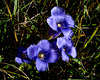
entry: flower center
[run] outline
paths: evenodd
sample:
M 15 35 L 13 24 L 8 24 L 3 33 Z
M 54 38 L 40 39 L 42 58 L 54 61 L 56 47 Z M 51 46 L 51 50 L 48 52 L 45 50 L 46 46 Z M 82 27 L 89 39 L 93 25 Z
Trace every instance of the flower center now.
M 63 46 L 63 51 L 66 51 L 64 52 L 68 51 L 68 48 L 66 46 Z
M 58 23 L 57 26 L 60 27 L 61 27 L 61 24 Z
M 46 55 L 42 52 L 41 51 L 38 55 L 38 57 L 42 60 L 44 60 L 45 56 Z
M 64 47 L 63 50 L 65 51 Z

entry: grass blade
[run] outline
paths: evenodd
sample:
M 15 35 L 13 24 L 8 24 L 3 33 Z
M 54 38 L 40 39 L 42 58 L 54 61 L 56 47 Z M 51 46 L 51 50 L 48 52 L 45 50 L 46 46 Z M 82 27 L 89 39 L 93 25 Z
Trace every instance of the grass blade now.
M 17 0 L 15 0 L 14 3 L 14 8 L 13 13 L 15 16 L 17 9 Z
M 85 49 L 87 46 L 93 38 L 98 30 L 98 29 L 100 26 L 99 24 L 93 33 L 90 38 L 86 43 L 84 46 Z

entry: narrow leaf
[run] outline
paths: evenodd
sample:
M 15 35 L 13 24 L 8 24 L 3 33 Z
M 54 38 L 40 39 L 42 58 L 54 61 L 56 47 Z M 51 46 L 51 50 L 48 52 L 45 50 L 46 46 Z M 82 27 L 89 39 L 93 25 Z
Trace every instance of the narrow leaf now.
M 14 8 L 13 13 L 15 16 L 17 9 L 17 0 L 15 0 L 14 3 Z

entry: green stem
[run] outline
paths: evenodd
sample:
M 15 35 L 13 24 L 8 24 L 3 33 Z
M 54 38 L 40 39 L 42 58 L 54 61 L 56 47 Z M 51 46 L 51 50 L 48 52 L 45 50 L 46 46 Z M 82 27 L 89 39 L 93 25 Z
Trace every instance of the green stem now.
M 98 25 L 93 33 L 90 38 L 86 43 L 84 46 L 85 49 L 87 46 L 93 38 L 98 30 L 98 29 L 100 26 L 100 25 Z
M 58 0 L 56 0 L 57 8 L 58 6 Z

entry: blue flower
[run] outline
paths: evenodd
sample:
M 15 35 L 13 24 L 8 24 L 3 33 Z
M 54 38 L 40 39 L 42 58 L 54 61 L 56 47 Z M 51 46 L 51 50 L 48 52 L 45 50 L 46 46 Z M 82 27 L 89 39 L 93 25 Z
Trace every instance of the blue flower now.
M 16 57 L 15 56 L 15 61 L 20 64 L 22 64 L 24 62 L 29 63 L 27 64 L 31 63 L 31 61 L 27 56 L 27 51 L 24 47 L 20 47 L 17 49 L 17 53 L 18 53 Z
M 66 15 L 64 10 L 59 7 L 54 7 L 54 9 L 53 7 L 51 11 L 51 15 L 48 19 L 47 17 L 47 22 L 48 24 L 53 30 L 59 32 L 57 33 L 62 32 L 65 37 L 68 38 L 69 34 L 73 32 L 72 31 L 69 27 L 75 27 L 75 25 L 74 21 L 71 16 L 67 14 L 68 15 Z
M 27 53 L 28 57 L 32 60 L 36 60 L 37 56 L 38 46 L 36 45 L 30 45 L 27 49 Z
M 28 55 L 30 59 L 34 60 L 36 60 L 36 67 L 38 71 L 46 71 L 44 70 L 48 69 L 48 63 L 54 63 L 59 59 L 59 55 L 56 51 L 52 49 L 50 43 L 49 44 L 48 40 L 42 40 L 36 45 L 30 45 L 27 49 L 27 55 Z M 36 59 L 34 59 L 34 58 L 35 58 Z
M 48 40 L 53 39 L 54 39 L 58 37 L 61 33 L 61 31 L 59 29 L 58 32 L 55 31 L 50 28 L 49 27 L 48 35 L 51 36 L 52 34 L 52 37 Z
M 61 52 L 61 56 L 63 61 L 69 61 L 69 58 L 67 54 L 71 55 L 74 59 L 77 55 L 75 47 L 73 47 L 73 44 L 71 40 L 67 39 L 64 37 L 60 37 L 58 38 L 57 39 L 57 43 L 56 44 L 58 48 L 59 48 Z

